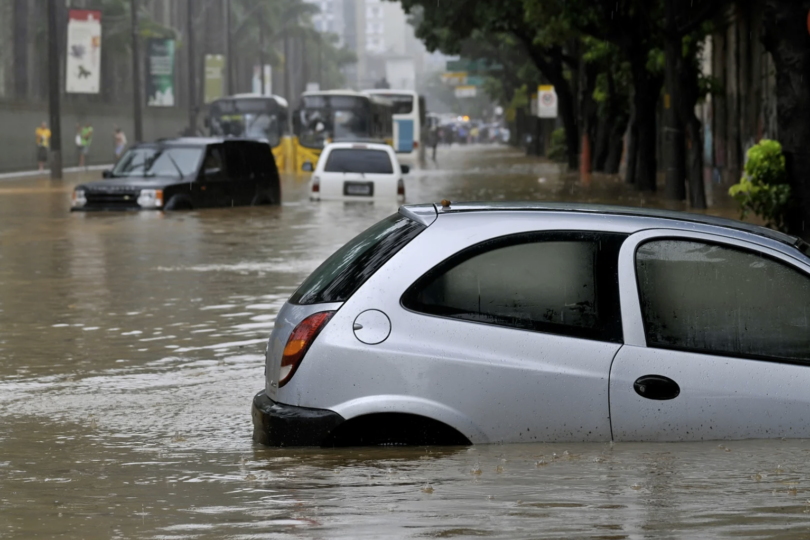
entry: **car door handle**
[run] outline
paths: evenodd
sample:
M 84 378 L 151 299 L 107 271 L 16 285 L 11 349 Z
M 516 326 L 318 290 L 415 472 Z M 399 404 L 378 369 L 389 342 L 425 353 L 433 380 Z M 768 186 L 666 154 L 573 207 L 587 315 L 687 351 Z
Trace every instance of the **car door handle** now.
M 637 379 L 633 385 L 635 392 L 642 397 L 653 400 L 670 400 L 676 398 L 680 393 L 680 387 L 675 381 L 667 377 L 660 375 L 646 375 Z

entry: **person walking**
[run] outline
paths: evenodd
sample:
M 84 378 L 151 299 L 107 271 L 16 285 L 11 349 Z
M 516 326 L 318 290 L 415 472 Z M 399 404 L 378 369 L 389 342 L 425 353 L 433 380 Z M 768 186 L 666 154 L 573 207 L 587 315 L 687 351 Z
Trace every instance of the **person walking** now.
M 115 163 L 119 160 L 127 144 L 127 139 L 125 134 L 120 128 L 116 126 L 114 133 L 114 143 Z
M 90 147 L 92 143 L 93 133 L 93 128 L 88 120 L 80 130 L 79 133 L 81 140 L 82 149 L 81 150 L 79 166 L 82 167 L 86 167 L 86 162 Z
M 37 151 L 37 157 L 39 169 L 40 172 L 44 171 L 48 158 L 48 152 L 51 136 L 51 132 L 46 122 L 42 122 L 41 126 L 36 129 L 35 132 Z

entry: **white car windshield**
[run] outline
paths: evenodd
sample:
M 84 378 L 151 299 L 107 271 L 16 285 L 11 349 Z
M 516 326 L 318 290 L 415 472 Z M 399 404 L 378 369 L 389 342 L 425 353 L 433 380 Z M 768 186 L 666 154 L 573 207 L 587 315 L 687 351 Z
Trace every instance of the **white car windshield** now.
M 347 148 L 345 149 L 333 149 L 330 153 L 324 168 L 324 172 L 356 173 L 371 174 L 393 174 L 393 165 L 390 157 L 388 153 L 382 150 L 376 150 Z
M 197 169 L 202 153 L 202 148 L 175 148 L 141 147 L 129 150 L 116 165 L 112 172 L 113 176 L 145 176 L 149 177 L 158 176 L 183 177 L 194 174 Z

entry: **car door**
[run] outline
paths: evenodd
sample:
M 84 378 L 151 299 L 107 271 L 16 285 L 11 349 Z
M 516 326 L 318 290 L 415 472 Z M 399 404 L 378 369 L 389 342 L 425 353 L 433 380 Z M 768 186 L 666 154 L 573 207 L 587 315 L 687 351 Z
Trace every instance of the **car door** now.
M 613 362 L 610 377 L 610 401 L 613 437 L 617 440 L 659 441 L 791 437 L 810 437 L 810 423 L 805 420 L 810 400 L 810 267 L 780 252 L 743 241 L 707 234 L 666 231 L 647 231 L 631 236 L 623 246 L 620 257 L 621 296 L 625 343 Z
M 381 288 L 371 282 L 338 311 L 337 325 L 345 317 L 355 321 L 356 342 L 343 342 L 345 347 L 336 357 L 336 372 L 353 373 L 352 385 L 336 385 L 319 398 L 326 402 L 347 403 L 346 414 L 362 414 L 369 403 L 382 402 L 387 410 L 427 415 L 453 425 L 453 419 L 467 419 L 481 435 L 471 435 L 473 442 L 605 441 L 610 439 L 608 407 L 608 378 L 610 363 L 621 344 L 617 270 L 618 247 L 624 235 L 583 232 L 534 232 L 495 236 L 497 227 L 489 227 L 487 239 L 455 253 L 447 253 L 447 247 L 477 232 L 463 226 L 444 236 L 440 247 L 416 241 L 406 248 L 417 251 L 420 258 L 440 256 L 439 262 L 409 284 L 400 298 L 388 299 L 396 270 L 374 276 Z M 385 324 L 379 309 L 390 322 L 390 335 L 380 337 L 378 325 Z
M 249 166 L 249 159 L 247 147 L 253 143 L 242 141 L 227 141 L 224 145 L 228 174 L 228 188 L 230 191 L 230 199 L 227 203 L 228 206 L 239 206 L 251 204 L 255 193 L 256 180 L 252 170 Z
M 230 206 L 231 193 L 227 175 L 224 147 L 220 144 L 208 146 L 200 171 L 197 182 L 199 191 L 197 206 L 207 207 Z

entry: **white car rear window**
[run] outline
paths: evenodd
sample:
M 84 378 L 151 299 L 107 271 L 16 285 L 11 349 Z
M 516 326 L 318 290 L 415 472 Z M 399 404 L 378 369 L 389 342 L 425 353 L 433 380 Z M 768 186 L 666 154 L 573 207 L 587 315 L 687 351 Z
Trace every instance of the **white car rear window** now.
M 380 150 L 345 148 L 347 149 L 334 149 L 330 152 L 323 172 L 352 173 L 375 174 L 393 174 L 393 167 L 391 159 L 387 152 Z

